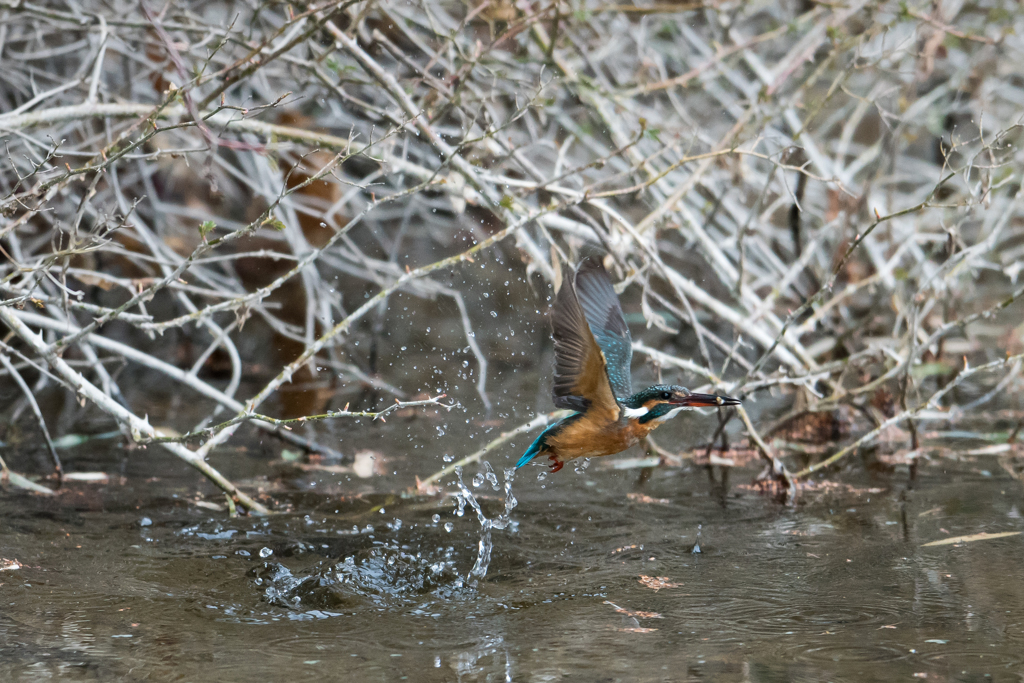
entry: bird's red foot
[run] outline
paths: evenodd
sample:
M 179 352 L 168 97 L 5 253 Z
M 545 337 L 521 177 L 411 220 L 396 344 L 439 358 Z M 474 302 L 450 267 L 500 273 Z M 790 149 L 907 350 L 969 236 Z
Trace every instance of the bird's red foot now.
M 548 458 L 553 462 L 550 466 L 550 472 L 553 473 L 560 471 L 563 467 L 564 463 L 556 459 L 553 455 Z

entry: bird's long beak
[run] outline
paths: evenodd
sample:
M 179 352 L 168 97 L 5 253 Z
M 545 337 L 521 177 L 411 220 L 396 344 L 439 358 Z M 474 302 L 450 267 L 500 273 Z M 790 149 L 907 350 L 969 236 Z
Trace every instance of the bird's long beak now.
M 671 401 L 672 405 L 678 405 L 688 407 L 720 407 L 736 405 L 740 405 L 741 401 L 732 397 L 708 394 L 698 394 L 692 393 L 684 397 L 680 397 Z

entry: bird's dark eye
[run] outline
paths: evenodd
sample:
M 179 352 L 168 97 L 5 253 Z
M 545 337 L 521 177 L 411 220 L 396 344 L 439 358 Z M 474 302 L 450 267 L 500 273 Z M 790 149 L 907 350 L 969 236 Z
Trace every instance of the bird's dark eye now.
M 671 398 L 671 394 L 668 392 L 661 392 L 660 398 L 664 400 L 667 400 Z

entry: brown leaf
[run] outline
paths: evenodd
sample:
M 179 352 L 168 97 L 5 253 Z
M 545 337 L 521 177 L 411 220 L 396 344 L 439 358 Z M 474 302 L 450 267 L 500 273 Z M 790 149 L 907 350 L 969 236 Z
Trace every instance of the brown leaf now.
M 670 500 L 662 498 L 655 498 L 641 493 L 631 492 L 627 494 L 627 498 L 636 502 L 650 504 L 670 504 Z
M 657 592 L 662 589 L 679 587 L 683 584 L 673 582 L 667 577 L 652 577 L 641 574 L 638 580 L 640 584 Z
M 438 494 L 442 491 L 439 486 L 432 484 L 426 484 L 416 475 L 416 492 L 420 494 L 433 496 Z
M 664 618 L 660 614 L 655 612 L 637 611 L 621 607 L 610 601 L 605 600 L 604 603 L 613 607 L 616 612 L 639 619 L 640 618 Z
M 630 544 L 632 545 L 622 546 L 611 551 L 610 555 L 612 555 L 629 550 L 633 550 L 639 548 L 639 544 Z

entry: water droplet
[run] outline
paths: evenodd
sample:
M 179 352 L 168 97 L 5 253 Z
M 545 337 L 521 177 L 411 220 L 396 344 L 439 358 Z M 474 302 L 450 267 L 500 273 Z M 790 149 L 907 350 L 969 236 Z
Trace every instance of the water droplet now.
M 491 311 L 490 314 L 492 318 L 496 318 L 498 317 L 498 313 L 495 311 Z
M 472 480 L 472 484 L 474 488 L 477 488 L 483 484 L 485 477 L 482 473 L 477 473 Z
M 454 457 L 448 454 L 444 454 L 442 460 L 447 463 L 452 462 L 453 458 Z
M 259 557 L 264 558 L 270 557 L 273 553 L 273 550 L 267 547 L 262 547 L 259 552 Z
M 433 523 L 437 523 L 440 522 L 440 518 L 441 519 L 439 514 L 434 514 L 431 519 Z
M 444 527 L 445 531 L 449 533 L 454 529 L 454 524 L 451 522 L 445 522 Z

